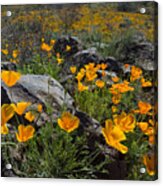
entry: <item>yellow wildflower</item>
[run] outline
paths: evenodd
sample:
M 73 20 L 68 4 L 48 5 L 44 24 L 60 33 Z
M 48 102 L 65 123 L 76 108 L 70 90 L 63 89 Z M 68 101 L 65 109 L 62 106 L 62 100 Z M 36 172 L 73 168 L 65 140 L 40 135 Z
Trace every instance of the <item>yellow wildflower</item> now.
M 140 101 L 139 100 L 138 105 L 140 114 L 147 114 L 152 108 L 152 106 L 148 103 Z
M 124 154 L 128 152 L 128 148 L 124 145 L 119 142 L 126 140 L 126 137 L 123 131 L 117 126 L 113 126 L 113 124 L 112 120 L 106 120 L 105 123 L 105 128 L 102 128 L 102 133 L 105 139 L 107 144 L 112 147 L 116 149 L 122 153 Z
M 40 112 L 41 113 L 43 109 L 43 108 L 42 104 L 38 104 L 37 107 L 38 112 Z
M 104 70 L 106 69 L 108 65 L 104 63 L 101 64 L 101 69 Z
M 3 49 L 1 50 L 4 55 L 8 55 L 8 53 L 9 53 L 7 49 Z
M 77 69 L 76 66 L 71 66 L 70 69 L 71 73 L 74 74 L 75 74 Z
M 14 103 L 14 108 L 15 112 L 19 115 L 22 115 L 24 113 L 28 106 L 32 105 L 31 104 L 30 102 L 19 102 L 15 105 Z
M 149 81 L 145 81 L 144 77 L 143 79 L 142 77 L 141 82 L 142 87 L 151 87 L 152 85 L 153 84 Z
M 13 116 L 15 112 L 14 109 L 13 104 L 3 104 L 1 110 L 1 134 L 8 134 L 8 128 L 6 124 Z
M 93 71 L 89 71 L 91 70 L 87 71 L 86 72 L 86 77 L 87 81 L 93 81 L 96 77 L 97 79 L 97 74 Z
M 115 81 L 115 83 L 119 81 L 119 78 L 116 76 L 111 78 L 114 83 Z
M 136 125 L 136 120 L 133 114 L 127 114 L 124 112 L 121 113 L 121 114 L 114 117 L 114 121 L 115 125 L 119 126 L 121 129 L 123 131 L 127 133 L 129 132 L 133 132 L 134 129 Z
M 85 75 L 85 71 L 80 72 L 82 71 L 78 72 L 76 78 L 78 81 L 78 82 L 82 80 Z
M 138 127 L 140 128 L 142 132 L 146 132 L 146 131 L 148 127 L 148 122 L 137 122 Z
M 55 40 L 53 39 L 50 40 L 50 44 L 52 47 L 55 43 Z
M 148 155 L 150 154 L 146 154 L 145 156 L 144 154 L 143 161 L 143 162 L 146 167 L 148 174 L 151 176 L 155 175 L 156 162 L 155 155 L 153 154 Z
M 29 125 L 25 126 L 23 125 L 19 125 L 18 128 L 18 133 L 16 133 L 16 137 L 19 142 L 25 142 L 32 138 L 33 138 L 35 130 L 33 126 Z
M 31 122 L 34 121 L 35 117 L 35 115 L 31 112 L 30 111 L 25 114 L 25 119 L 26 119 Z
M 18 50 L 13 50 L 12 55 L 14 59 L 18 57 L 16 56 L 18 56 L 19 52 Z
M 129 82 L 128 81 L 124 81 L 123 83 L 112 84 L 112 88 L 111 86 L 110 91 L 112 94 L 124 93 L 130 91 L 134 91 L 134 88 L 130 86 L 129 87 Z
M 119 110 L 118 109 L 116 106 L 112 106 L 112 112 L 115 113 Z
M 130 81 L 134 81 L 140 78 L 142 74 L 142 70 L 140 68 L 133 66 L 132 66 L 131 70 L 131 74 Z
M 61 117 L 61 118 L 58 119 L 58 124 L 60 127 L 61 128 L 69 133 L 73 131 L 77 128 L 79 127 L 80 120 L 79 119 L 79 118 L 73 115 L 69 112 L 64 112 Z
M 43 42 L 41 46 L 41 49 L 45 51 L 50 52 L 52 50 L 52 46 L 50 46 L 47 44 Z
M 96 82 L 96 86 L 100 88 L 103 88 L 105 86 L 105 82 L 101 80 L 97 80 Z
M 86 71 L 87 70 L 94 71 L 95 65 L 95 63 L 90 63 L 86 65 L 85 66 Z
M 112 102 L 116 105 L 120 103 L 122 95 L 120 94 L 116 94 L 112 96 Z
M 62 58 L 58 58 L 56 59 L 58 64 L 60 64 L 64 61 L 63 60 Z
M 1 76 L 2 79 L 5 84 L 10 87 L 14 86 L 19 79 L 20 79 L 21 75 L 20 73 L 13 71 L 9 71 L 3 70 Z
M 66 46 L 66 50 L 67 52 L 71 50 L 71 46 L 67 45 Z
M 81 82 L 78 82 L 78 91 L 80 92 L 84 92 L 82 91 L 88 90 L 88 86 L 83 85 Z

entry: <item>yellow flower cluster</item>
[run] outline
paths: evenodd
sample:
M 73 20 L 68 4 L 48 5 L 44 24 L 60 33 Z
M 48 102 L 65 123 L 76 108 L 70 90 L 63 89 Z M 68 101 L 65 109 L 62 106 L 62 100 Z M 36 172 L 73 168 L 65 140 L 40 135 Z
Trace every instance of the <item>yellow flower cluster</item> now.
M 66 8 L 63 7 L 63 10 L 58 11 L 56 10 L 35 10 L 29 11 L 27 16 L 25 13 L 21 13 L 21 15 L 17 16 L 11 20 L 11 24 L 19 23 L 24 22 L 22 23 L 27 24 L 30 22 L 34 22 L 34 20 L 41 23 L 41 30 L 44 34 L 48 31 L 62 33 L 64 28 L 75 34 L 78 32 L 83 32 L 83 31 L 91 33 L 93 31 L 97 32 L 102 33 L 105 38 L 110 37 L 112 33 L 119 32 L 119 33 L 125 31 L 130 28 L 133 28 L 137 30 L 141 31 L 145 34 L 148 39 L 153 40 L 154 30 L 154 25 L 151 18 L 151 15 L 128 12 L 119 12 L 116 10 L 112 9 L 107 6 L 100 6 L 92 8 L 87 5 L 83 5 L 78 7 L 74 10 L 74 9 L 66 11 Z M 65 15 L 65 11 L 68 14 L 67 19 L 64 19 Z M 78 11 L 78 14 L 74 15 L 73 12 Z M 121 27 L 122 24 L 126 25 L 126 27 Z M 72 14 L 75 16 L 70 16 Z M 63 26 L 66 25 L 66 28 Z
M 19 56 L 20 52 L 18 49 L 14 49 L 12 52 L 11 50 L 11 54 L 8 48 L 8 44 L 6 44 L 6 48 L 5 49 L 1 49 L 2 54 L 4 54 L 6 56 L 10 55 L 11 56 L 10 61 L 10 62 L 17 63 L 19 62 L 18 56 Z
M 97 75 L 98 70 L 102 70 L 102 72 L 104 74 L 103 72 L 106 72 L 104 71 L 107 67 L 107 64 L 101 63 L 103 64 L 97 64 L 97 65 L 94 63 L 88 63 L 90 64 L 86 64 L 83 68 L 82 67 L 78 73 L 77 72 L 76 78 L 78 82 L 78 91 L 81 92 L 89 89 L 89 82 L 92 83 L 90 82 L 95 82 L 95 85 L 99 88 L 101 89 L 102 88 L 105 86 L 105 82 L 103 80 L 99 79 L 97 79 L 98 77 L 98 73 Z M 70 71 L 74 74 L 75 74 L 77 70 L 76 71 L 76 67 L 72 66 L 71 68 L 70 66 Z M 83 84 L 85 83 L 86 85 Z
M 22 116 L 25 112 L 25 119 L 29 121 L 29 122 L 33 122 L 35 119 L 35 115 L 34 113 L 30 111 L 26 112 L 27 108 L 32 104 L 29 102 L 17 102 L 19 103 L 4 104 L 2 105 L 1 112 L 1 134 L 3 134 L 5 135 L 9 133 L 9 130 L 7 124 L 10 119 L 16 114 L 17 114 L 20 116 Z M 33 137 L 35 130 L 33 126 L 31 125 L 25 126 L 21 124 L 19 124 L 18 129 L 18 133 L 16 133 L 16 137 L 19 142 L 25 142 L 32 138 L 34 138 Z M 5 84 L 10 87 L 14 86 L 20 78 L 21 76 L 21 74 L 17 72 L 11 71 L 2 71 L 1 77 Z M 38 112 L 42 112 L 42 105 L 40 104 L 38 104 Z
M 7 122 L 16 114 L 19 114 L 17 115 L 22 116 L 25 112 L 25 119 L 29 121 L 29 122 L 33 122 L 35 119 L 35 115 L 34 113 L 30 111 L 26 112 L 27 108 L 32 104 L 29 102 L 19 102 L 15 104 L 14 103 L 8 104 L 3 104 L 1 110 L 1 134 L 8 134 L 9 130 L 7 126 Z M 38 104 L 38 112 L 42 112 L 42 108 L 41 104 Z M 22 137 L 23 139 L 25 138 L 22 136 L 21 137 L 19 136 L 19 139 L 17 138 L 20 143 L 20 138 Z M 18 128 L 23 130 L 25 127 L 20 126 L 22 127 Z M 27 140 L 28 136 L 26 133 L 26 138 Z M 31 125 L 30 128 L 32 127 L 33 128 Z M 23 142 L 25 141 L 21 141 Z
M 109 119 L 105 121 L 105 128 L 102 128 L 102 133 L 105 139 L 107 144 L 112 147 L 116 149 L 122 153 L 124 154 L 128 152 L 128 147 L 127 147 L 119 142 L 126 140 L 127 139 L 125 133 L 132 132 L 133 132 L 134 129 L 136 125 L 136 120 L 133 114 L 127 114 L 124 112 L 119 115 L 115 115 L 113 116 L 113 120 Z
M 112 98 L 112 102 L 115 104 L 119 104 L 121 100 L 122 95 L 120 95 L 129 91 L 134 91 L 134 87 L 130 86 L 129 84 L 130 84 L 129 82 L 125 80 L 126 81 L 124 81 L 121 83 L 112 84 L 112 86 L 109 90 L 112 95 L 113 95 Z M 116 79 L 117 81 L 117 78 Z M 115 82 L 115 79 L 114 80 Z

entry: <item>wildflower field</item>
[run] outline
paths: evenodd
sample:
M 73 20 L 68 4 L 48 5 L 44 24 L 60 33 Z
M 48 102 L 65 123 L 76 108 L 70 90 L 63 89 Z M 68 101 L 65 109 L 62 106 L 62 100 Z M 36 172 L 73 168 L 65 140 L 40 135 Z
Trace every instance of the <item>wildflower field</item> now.
M 152 2 L 134 2 L 132 3 L 101 3 L 79 4 L 33 5 L 22 5 L 2 6 L 1 80 L 1 144 L 2 166 L 2 176 L 7 177 L 66 178 L 73 179 L 116 179 L 139 180 L 157 180 L 157 132 L 158 128 L 157 117 L 157 97 L 156 36 L 156 25 L 157 17 L 156 4 Z M 139 9 L 146 6 L 146 14 L 141 14 Z M 8 9 L 13 13 L 10 17 L 6 16 Z

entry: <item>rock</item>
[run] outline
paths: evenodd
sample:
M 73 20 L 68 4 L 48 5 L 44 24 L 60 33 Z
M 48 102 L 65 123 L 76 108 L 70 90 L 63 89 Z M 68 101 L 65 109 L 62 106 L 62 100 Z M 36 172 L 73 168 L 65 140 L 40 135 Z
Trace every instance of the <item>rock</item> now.
M 67 36 L 63 36 L 59 38 L 58 38 L 55 43 L 54 48 L 55 53 L 57 52 L 61 54 L 64 54 L 64 56 L 69 57 L 81 50 L 82 50 L 82 46 L 80 41 L 77 37 Z M 66 51 L 66 47 L 68 45 L 71 47 L 70 51 Z
M 121 65 L 122 66 L 120 62 L 117 61 L 114 57 L 110 56 L 108 57 L 103 61 L 100 62 L 103 63 L 107 64 L 107 70 L 110 71 L 118 72 L 119 73 L 121 69 Z
M 99 163 L 105 159 L 105 157 L 109 157 L 110 158 L 110 162 L 108 165 L 109 175 L 104 173 L 97 172 L 97 177 L 100 179 L 124 179 L 127 173 L 127 165 L 125 160 L 124 159 L 124 155 L 120 154 L 118 151 L 113 148 L 108 146 L 105 141 L 103 135 L 102 137 L 101 128 L 101 124 L 96 120 L 92 118 L 85 113 L 81 111 L 76 111 L 75 114 L 80 120 L 80 124 L 81 126 L 78 131 L 80 136 L 83 131 L 86 135 L 87 133 L 88 142 L 88 146 L 91 151 L 97 151 L 97 145 L 101 152 L 97 158 Z M 80 129 L 82 126 L 83 130 Z
M 92 47 L 94 48 L 91 48 L 77 52 L 73 57 L 73 65 L 75 65 L 79 67 L 83 67 L 82 66 L 91 62 L 95 62 L 93 63 L 97 64 L 101 61 L 99 60 L 102 60 L 102 57 L 97 53 L 96 48 Z
M 92 46 L 102 49 L 104 49 L 110 46 L 110 45 L 106 43 L 96 42 L 92 44 L 94 45 Z
M 15 63 L 9 62 L 1 62 L 1 70 L 9 70 L 16 71 L 17 69 L 17 65 Z
M 111 148 L 104 142 L 104 138 L 102 136 L 102 130 L 101 124 L 98 121 L 91 117 L 87 114 L 79 110 L 76 110 L 74 114 L 80 119 L 80 125 L 83 130 L 84 131 L 80 130 L 79 133 L 85 132 L 88 136 L 88 139 L 90 147 L 90 148 L 94 146 L 94 142 L 96 141 L 97 142 L 98 140 L 98 145 L 101 150 L 103 154 L 108 155 L 115 158 L 116 156 L 117 158 L 118 153 L 115 149 Z M 102 138 L 101 140 L 101 136 Z M 95 140 L 92 140 L 93 139 Z
M 15 103 L 23 101 L 29 102 L 33 103 L 33 107 L 36 107 L 39 102 L 43 105 L 43 108 L 46 108 L 47 105 L 51 107 L 52 111 L 52 114 L 54 118 L 58 117 L 59 116 L 62 107 L 65 106 L 69 109 L 73 109 L 73 99 L 65 90 L 59 82 L 52 78 L 48 76 L 42 75 L 22 75 L 21 78 L 17 84 L 12 87 L 7 87 L 2 81 L 2 103 L 15 102 Z M 48 120 L 48 117 L 46 113 L 42 113 L 40 120 L 40 122 L 38 122 L 38 125 Z
M 123 44 L 121 40 L 116 43 L 116 49 L 118 52 L 119 56 L 117 56 L 119 61 L 123 63 L 123 64 L 126 63 L 136 65 L 144 69 L 144 70 L 151 71 L 157 70 L 157 59 L 154 58 L 158 55 L 155 52 L 156 50 L 154 45 L 148 41 L 146 39 L 141 33 L 137 33 L 131 37 L 129 41 Z

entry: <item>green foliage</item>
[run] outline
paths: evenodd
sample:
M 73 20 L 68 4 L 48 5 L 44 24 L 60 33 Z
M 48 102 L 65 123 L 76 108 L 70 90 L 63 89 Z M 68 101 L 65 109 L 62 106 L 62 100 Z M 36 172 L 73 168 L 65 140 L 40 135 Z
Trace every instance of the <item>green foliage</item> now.
M 52 177 L 59 178 L 84 178 L 82 179 L 91 178 L 97 178 L 98 172 L 103 173 L 109 174 L 105 167 L 109 162 L 109 157 L 105 157 L 105 161 L 98 162 L 98 164 L 94 163 L 99 159 L 98 157 L 101 152 L 100 148 L 96 147 L 94 151 L 90 151 L 88 147 L 88 143 L 86 135 L 79 136 L 76 131 L 70 134 L 65 132 L 58 127 L 56 122 L 54 125 L 48 123 L 44 126 L 42 126 L 38 133 L 34 138 L 30 140 L 25 144 L 18 144 L 17 147 L 13 147 L 5 145 L 2 148 L 2 155 L 7 151 L 11 151 L 8 157 L 5 161 L 12 163 L 13 167 L 15 173 L 22 177 L 49 177 L 54 178 Z M 14 157 L 15 151 L 23 157 L 20 159 Z
M 106 87 L 101 90 L 102 89 L 95 89 L 94 92 L 88 91 L 80 92 L 76 92 L 75 97 L 76 104 L 78 105 L 81 110 L 87 113 L 92 117 L 96 119 L 100 122 L 104 120 L 105 119 L 111 117 L 111 105 L 110 107 L 111 101 L 111 95 Z M 104 118 L 105 116 L 106 118 Z
M 128 156 L 126 156 L 125 161 L 126 161 L 128 165 L 128 169 L 129 175 L 128 173 L 127 179 L 142 180 L 152 180 L 154 179 L 153 175 L 152 177 L 147 174 L 149 173 L 145 172 L 144 174 L 139 171 L 141 170 L 139 169 L 144 168 L 143 159 L 143 155 L 147 153 L 149 150 L 149 148 L 148 139 L 145 139 L 144 136 L 139 129 L 138 129 L 134 131 L 134 134 L 131 134 L 127 135 L 128 141 L 128 145 L 129 149 Z
M 133 29 L 129 29 L 119 33 L 113 33 L 111 37 L 110 41 L 107 46 L 101 49 L 99 48 L 103 56 L 113 56 L 118 60 L 123 61 L 124 58 L 127 59 L 128 55 L 129 48 L 131 47 L 131 44 L 133 40 L 133 36 L 134 36 L 136 32 L 137 31 Z M 131 59 L 130 63 L 131 63 L 133 59 Z M 124 62 L 127 63 L 127 61 Z
M 59 78 L 59 73 L 61 69 L 61 67 L 57 64 L 56 59 L 57 58 L 53 57 L 50 59 L 46 58 L 48 57 L 42 56 L 40 54 L 36 54 L 35 57 L 34 55 L 30 62 L 22 65 L 22 67 L 20 67 L 20 71 L 24 74 L 36 74 L 49 75 L 54 78 L 58 80 Z

